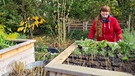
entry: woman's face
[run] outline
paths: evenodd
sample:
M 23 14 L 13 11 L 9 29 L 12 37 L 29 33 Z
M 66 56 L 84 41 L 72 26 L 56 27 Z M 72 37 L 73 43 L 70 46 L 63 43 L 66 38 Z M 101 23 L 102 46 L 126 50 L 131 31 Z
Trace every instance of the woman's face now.
M 107 18 L 110 13 L 105 11 L 101 11 L 100 13 L 103 18 Z

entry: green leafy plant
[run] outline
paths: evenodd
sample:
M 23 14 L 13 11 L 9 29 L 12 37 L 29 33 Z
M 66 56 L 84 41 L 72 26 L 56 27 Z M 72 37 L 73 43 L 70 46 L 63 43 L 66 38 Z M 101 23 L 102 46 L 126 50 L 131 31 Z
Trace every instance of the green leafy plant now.
M 135 36 L 134 32 L 129 30 L 130 29 L 124 29 L 123 32 L 123 41 L 119 42 L 118 43 L 119 47 L 120 45 L 119 53 L 120 57 L 124 60 L 128 60 L 131 55 L 131 53 L 133 53 L 135 49 L 135 43 L 134 45 L 135 41 L 135 38 L 134 40 Z
M 128 31 L 130 30 L 126 28 L 126 29 L 123 30 L 123 41 L 129 43 L 135 43 L 135 39 L 133 38 L 135 38 L 135 34 L 134 31 Z
M 132 50 L 132 44 L 122 41 L 123 42 L 118 42 L 118 43 L 121 48 L 119 49 L 120 55 L 121 56 L 123 60 L 128 60 Z
M 15 45 L 15 43 L 8 40 L 6 40 L 6 38 L 4 36 L 0 35 L 0 47 L 1 49 L 9 47 L 13 45 Z
M 72 53 L 72 54 L 77 55 L 81 55 L 82 54 L 80 50 L 82 49 L 76 48 L 75 49 Z
M 110 57 L 114 57 L 118 52 L 117 49 L 120 49 L 120 46 L 116 43 L 108 43 L 108 45 L 110 48 L 109 52 L 108 53 Z
M 94 41 L 87 39 L 83 40 L 83 38 L 80 42 L 78 41 L 75 43 L 80 46 L 81 46 L 82 50 L 83 51 L 81 51 L 83 55 L 91 55 L 93 59 L 96 55 L 99 55 L 104 57 L 108 56 L 106 57 L 118 57 L 122 59 L 123 60 L 128 60 L 131 55 L 132 51 L 133 53 L 135 49 L 135 44 L 123 41 L 115 43 L 111 42 L 107 42 L 106 40 L 101 41 L 97 42 L 99 41 Z
M 102 41 L 97 43 L 99 44 L 96 44 L 99 46 L 97 46 L 99 50 L 98 54 L 99 52 L 99 55 L 106 57 L 105 56 L 107 52 L 106 49 L 107 45 L 107 41 L 105 40 Z

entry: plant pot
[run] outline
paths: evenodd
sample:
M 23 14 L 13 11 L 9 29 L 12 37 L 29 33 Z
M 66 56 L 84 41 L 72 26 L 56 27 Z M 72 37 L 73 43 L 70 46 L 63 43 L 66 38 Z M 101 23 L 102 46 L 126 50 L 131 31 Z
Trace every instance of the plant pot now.
M 44 66 L 44 62 L 42 61 L 37 61 L 30 63 L 25 66 L 25 69 L 31 69 L 35 67 L 39 67 Z

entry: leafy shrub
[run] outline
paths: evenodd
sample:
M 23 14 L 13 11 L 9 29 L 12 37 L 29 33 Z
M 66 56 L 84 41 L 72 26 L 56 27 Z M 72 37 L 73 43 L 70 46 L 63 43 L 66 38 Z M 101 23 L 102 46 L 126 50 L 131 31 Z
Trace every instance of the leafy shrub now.
M 83 38 L 87 38 L 88 36 L 89 31 L 78 30 L 74 30 L 72 31 L 68 34 L 68 38 L 72 39 L 79 40 Z
M 7 40 L 1 35 L 0 36 L 0 49 L 6 48 L 11 46 L 14 45 L 15 45 L 15 43 Z
M 134 40 L 135 36 L 135 35 L 134 31 L 129 31 L 129 29 L 124 29 L 123 32 L 123 40 L 126 42 L 131 43 L 135 43 L 135 38 Z
M 19 37 L 19 33 L 15 32 L 10 33 L 12 32 L 8 33 L 7 33 L 6 29 L 8 28 L 4 25 L 0 24 L 0 30 L 1 28 L 0 33 L 0 35 L 4 36 L 6 39 L 15 39 Z

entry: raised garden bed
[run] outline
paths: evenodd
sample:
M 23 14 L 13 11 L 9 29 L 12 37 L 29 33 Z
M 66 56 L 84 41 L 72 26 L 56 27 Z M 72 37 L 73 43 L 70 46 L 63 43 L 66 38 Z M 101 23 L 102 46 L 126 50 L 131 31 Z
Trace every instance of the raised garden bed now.
M 113 59 L 113 58 L 106 57 L 96 56 L 96 57 L 92 59 L 92 56 L 88 56 L 82 55 L 84 56 L 73 55 L 71 54 L 66 60 L 64 63 L 65 64 L 74 65 L 87 67 L 94 68 L 102 69 L 116 71 L 124 72 L 131 73 L 134 75 L 135 75 L 135 60 L 122 61 L 121 59 L 117 58 Z
M 0 75 L 4 74 L 5 73 L 13 71 L 12 70 L 12 65 L 17 61 L 18 61 L 22 62 L 27 65 L 28 64 L 32 62 L 35 62 L 34 51 L 34 44 L 35 40 L 25 39 L 18 39 L 16 40 L 9 40 L 12 42 L 16 42 L 16 44 L 7 48 L 3 49 L 0 50 Z
M 83 53 L 84 54 L 80 53 L 76 54 L 74 53 L 78 47 L 78 46 L 77 42 L 75 42 L 55 58 L 47 65 L 46 65 L 45 69 L 50 72 L 50 76 L 64 76 L 62 75 L 69 76 L 133 76 L 135 73 L 135 63 L 133 59 L 132 61 L 128 56 L 127 60 L 126 57 L 123 56 L 122 58 L 116 57 L 114 53 L 114 57 L 113 55 L 112 57 L 110 52 L 108 56 L 104 55 L 106 56 L 97 55 L 99 54 L 94 54 L 95 53 L 93 50 L 93 54 L 92 54 L 87 55 Z M 134 59 L 134 57 L 132 58 Z M 93 47 L 94 49 L 94 46 Z

